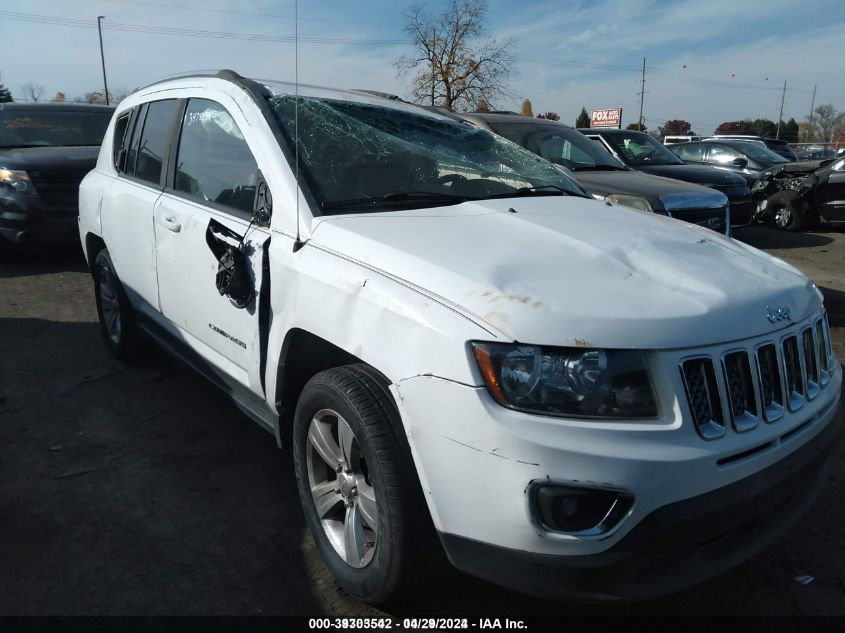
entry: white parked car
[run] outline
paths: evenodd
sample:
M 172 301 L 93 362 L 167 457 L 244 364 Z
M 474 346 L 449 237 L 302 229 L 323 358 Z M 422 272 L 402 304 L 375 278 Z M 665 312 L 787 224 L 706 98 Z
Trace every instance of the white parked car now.
M 304 513 L 320 552 L 342 587 L 365 602 L 382 603 L 414 589 L 443 551 L 456 567 L 499 584 L 540 595 L 641 598 L 686 587 L 738 563 L 769 544 L 801 515 L 821 487 L 842 382 L 820 293 L 807 278 L 780 260 L 697 226 L 585 198 L 580 188 L 551 164 L 487 131 L 375 95 L 307 87 L 255 81 L 227 72 L 158 82 L 121 101 L 104 140 L 98 163 L 81 185 L 79 221 L 106 343 L 119 357 L 130 358 L 142 333 L 170 349 L 227 391 L 240 407 L 292 451 Z

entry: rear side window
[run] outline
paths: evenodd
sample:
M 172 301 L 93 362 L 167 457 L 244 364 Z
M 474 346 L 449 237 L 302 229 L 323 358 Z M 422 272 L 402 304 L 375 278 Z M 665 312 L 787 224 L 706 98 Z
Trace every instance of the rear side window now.
M 149 103 L 148 109 L 140 139 L 134 177 L 155 184 L 160 184 L 163 167 L 165 163 L 171 128 L 176 111 L 177 101 L 172 99 Z
M 735 160 L 742 157 L 740 153 L 737 151 L 728 147 L 719 145 L 711 145 L 710 149 L 709 158 L 710 162 L 714 162 L 720 164 L 727 164 L 731 163 Z
M 214 203 L 249 213 L 253 210 L 257 176 L 257 163 L 234 119 L 219 103 L 203 99 L 191 99 L 185 111 L 177 156 L 174 189 L 203 201 Z
M 698 144 L 684 144 L 672 148 L 675 153 L 681 158 L 685 160 L 702 162 L 704 159 L 704 145 Z
M 115 168 L 119 171 L 123 171 L 126 158 L 126 151 L 128 144 L 129 126 L 132 110 L 130 110 L 120 116 L 115 123 L 113 139 L 113 160 Z M 123 149 L 123 155 L 120 154 Z
M 143 104 L 138 112 L 133 129 L 131 138 L 129 143 L 124 172 L 129 175 L 134 175 L 138 150 L 139 138 L 149 104 Z

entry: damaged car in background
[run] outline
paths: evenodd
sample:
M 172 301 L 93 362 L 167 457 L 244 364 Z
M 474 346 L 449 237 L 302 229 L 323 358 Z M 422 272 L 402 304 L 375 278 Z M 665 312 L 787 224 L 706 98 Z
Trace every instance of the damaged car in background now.
M 824 485 L 842 382 L 821 293 L 806 276 L 779 260 L 700 226 L 597 201 L 552 164 L 495 134 L 410 105 L 360 93 L 250 79 L 225 71 L 158 82 L 120 102 L 95 167 L 81 185 L 79 226 L 105 343 L 118 357 L 131 361 L 145 336 L 168 348 L 218 385 L 292 456 L 302 510 L 321 557 L 343 590 L 370 604 L 399 600 L 426 586 L 438 558 L 495 583 L 534 594 L 610 600 L 644 598 L 681 590 L 736 565 L 772 543 L 804 513 Z
M 754 196 L 761 198 L 754 216 L 760 221 L 766 221 L 778 228 L 792 230 L 816 227 L 822 218 L 831 222 L 845 221 L 845 156 L 831 161 L 823 161 L 821 167 L 811 162 L 799 162 L 776 166 L 765 170 L 752 189 Z

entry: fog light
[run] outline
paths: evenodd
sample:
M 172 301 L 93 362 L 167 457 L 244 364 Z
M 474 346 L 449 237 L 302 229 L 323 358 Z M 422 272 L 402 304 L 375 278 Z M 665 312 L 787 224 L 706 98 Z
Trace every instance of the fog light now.
M 597 535 L 607 532 L 619 524 L 629 511 L 633 503 L 633 497 L 629 494 L 621 491 L 543 484 L 535 487 L 532 492 L 532 511 L 542 527 L 550 531 L 582 536 Z

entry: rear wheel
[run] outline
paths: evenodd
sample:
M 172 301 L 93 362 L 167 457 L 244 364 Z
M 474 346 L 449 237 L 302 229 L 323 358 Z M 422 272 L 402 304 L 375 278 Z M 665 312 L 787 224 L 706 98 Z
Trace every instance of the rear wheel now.
M 771 196 L 768 200 L 767 205 L 772 223 L 775 228 L 793 231 L 797 231 L 803 228 L 805 224 L 805 215 L 802 201 L 797 193 L 793 191 L 781 191 Z
M 305 387 L 298 402 L 293 430 L 294 460 L 300 497 L 306 519 L 324 562 L 342 588 L 364 602 L 379 604 L 403 598 L 429 575 L 424 571 L 442 559 L 417 478 L 399 415 L 387 388 L 387 380 L 366 365 L 350 365 L 324 371 L 312 378 Z
M 115 356 L 125 361 L 133 360 L 137 357 L 139 346 L 139 338 L 131 305 L 115 272 L 114 267 L 107 250 L 103 249 L 97 255 L 94 261 L 93 272 L 97 310 L 102 332 L 109 348 Z

